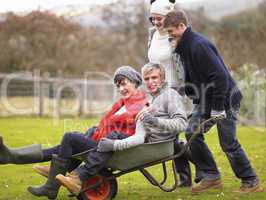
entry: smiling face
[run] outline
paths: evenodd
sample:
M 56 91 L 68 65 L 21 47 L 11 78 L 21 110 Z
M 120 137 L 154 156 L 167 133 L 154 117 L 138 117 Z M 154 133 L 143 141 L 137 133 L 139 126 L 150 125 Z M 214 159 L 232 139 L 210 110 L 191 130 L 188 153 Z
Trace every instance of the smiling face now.
M 176 47 L 177 45 L 180 41 L 187 27 L 183 24 L 182 23 L 180 24 L 176 27 L 177 26 L 170 26 L 165 28 L 165 29 L 167 32 L 172 41 L 171 40 L 171 45 Z
M 151 20 L 153 24 L 158 31 L 163 31 L 163 24 L 165 17 L 164 15 L 153 13 L 151 13 Z
M 161 73 L 160 69 L 155 69 L 151 70 L 147 72 L 143 75 L 143 79 L 145 83 L 146 87 L 151 94 L 153 95 L 157 93 L 160 89 L 163 83 L 162 76 L 161 78 Z
M 116 82 L 116 86 L 119 92 L 122 97 L 122 98 L 126 99 L 130 97 L 135 94 L 136 94 L 137 90 L 136 84 L 132 82 L 128 79 L 126 78 L 124 78 L 121 80 L 117 83 Z

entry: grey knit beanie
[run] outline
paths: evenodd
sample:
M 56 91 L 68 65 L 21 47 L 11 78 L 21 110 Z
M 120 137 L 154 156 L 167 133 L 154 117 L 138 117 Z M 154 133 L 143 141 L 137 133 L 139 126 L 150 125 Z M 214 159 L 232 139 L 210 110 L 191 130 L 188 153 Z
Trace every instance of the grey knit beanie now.
M 114 83 L 116 83 L 119 76 L 123 76 L 127 78 L 131 81 L 135 83 L 136 83 L 137 87 L 141 85 L 142 83 L 142 79 L 140 73 L 135 70 L 135 69 L 129 66 L 122 66 L 118 68 L 114 74 Z

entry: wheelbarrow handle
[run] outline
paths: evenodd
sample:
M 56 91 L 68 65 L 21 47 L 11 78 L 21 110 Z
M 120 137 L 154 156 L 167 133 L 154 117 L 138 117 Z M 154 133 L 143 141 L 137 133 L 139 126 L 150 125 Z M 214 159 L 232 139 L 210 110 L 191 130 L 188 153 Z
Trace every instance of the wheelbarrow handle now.
M 201 130 L 203 126 L 204 127 L 207 123 L 212 121 L 214 124 L 221 120 L 225 118 L 225 115 L 222 114 L 214 117 L 212 117 L 202 122 L 198 127 L 184 146 L 178 153 L 174 155 L 174 158 L 176 158 L 182 155 L 189 147 L 195 138 L 200 134 L 201 134 Z

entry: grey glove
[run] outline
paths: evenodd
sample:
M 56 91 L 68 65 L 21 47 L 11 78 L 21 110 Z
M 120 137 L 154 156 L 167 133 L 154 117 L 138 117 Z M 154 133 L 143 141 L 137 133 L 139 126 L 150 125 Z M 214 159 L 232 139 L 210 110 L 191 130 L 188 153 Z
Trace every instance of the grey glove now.
M 223 117 L 222 116 L 225 118 L 226 117 L 226 113 L 225 110 L 218 111 L 216 110 L 211 110 L 211 117 L 221 117 L 219 116 Z
M 99 142 L 97 147 L 97 151 L 102 152 L 109 152 L 114 150 L 114 140 L 106 138 L 102 138 Z
M 152 125 L 153 126 L 158 124 L 159 122 L 158 118 L 156 118 L 156 117 L 149 113 L 145 113 L 144 115 L 143 122 L 146 124 Z

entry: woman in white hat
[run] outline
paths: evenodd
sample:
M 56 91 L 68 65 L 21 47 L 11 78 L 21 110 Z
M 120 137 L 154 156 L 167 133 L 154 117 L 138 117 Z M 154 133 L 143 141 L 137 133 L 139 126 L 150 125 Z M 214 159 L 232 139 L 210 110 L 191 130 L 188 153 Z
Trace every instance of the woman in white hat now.
M 165 17 L 169 12 L 174 11 L 175 7 L 175 0 L 151 0 L 150 13 L 150 20 L 153 26 L 149 31 L 148 52 L 148 57 L 149 61 L 155 63 L 159 63 L 165 67 L 166 76 L 166 80 L 169 86 L 178 91 L 182 95 L 184 94 L 183 90 L 184 74 L 183 68 L 181 63 L 173 53 L 171 42 L 170 44 L 168 33 L 163 28 L 163 24 Z M 179 186 L 181 187 L 192 186 L 191 176 L 191 172 L 188 159 L 189 155 L 185 155 L 180 157 L 175 160 L 176 165 L 176 169 L 180 177 L 180 182 Z M 199 182 L 201 179 L 200 171 L 196 169 L 196 175 L 195 182 Z M 182 145 L 179 141 L 176 141 L 175 151 L 179 151 Z
M 182 85 L 183 81 L 183 70 L 181 66 L 176 58 L 172 53 L 173 51 L 170 44 L 169 39 L 167 32 L 163 28 L 163 22 L 167 13 L 172 12 L 175 8 L 175 0 L 151 0 L 150 15 L 150 20 L 153 25 L 149 32 L 148 53 L 148 57 L 149 61 L 155 63 L 159 63 L 165 67 L 166 75 L 166 80 L 169 86 L 179 91 Z

